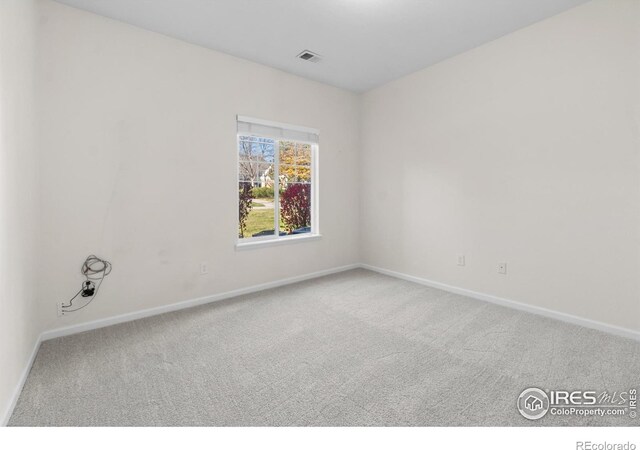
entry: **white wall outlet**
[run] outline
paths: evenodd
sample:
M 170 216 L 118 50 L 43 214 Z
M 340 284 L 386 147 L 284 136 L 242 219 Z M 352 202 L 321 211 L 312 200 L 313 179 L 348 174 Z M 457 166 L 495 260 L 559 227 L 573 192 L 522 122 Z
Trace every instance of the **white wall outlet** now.
M 498 263 L 497 270 L 499 274 L 506 274 L 507 272 L 507 263 L 505 262 L 501 262 L 503 263 Z
M 457 265 L 460 266 L 465 266 L 465 255 L 458 255 L 457 258 Z
M 206 262 L 201 262 L 200 265 L 200 273 L 201 275 L 205 275 L 209 273 L 208 270 L 208 263 Z
M 57 302 L 56 307 L 57 305 L 57 316 L 60 317 L 61 317 L 65 315 L 64 313 L 63 304 L 62 302 Z

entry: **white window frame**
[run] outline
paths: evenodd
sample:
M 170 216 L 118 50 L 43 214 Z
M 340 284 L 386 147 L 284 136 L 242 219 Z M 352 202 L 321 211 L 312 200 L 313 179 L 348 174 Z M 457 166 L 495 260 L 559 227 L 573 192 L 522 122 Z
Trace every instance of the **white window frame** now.
M 240 156 L 238 151 L 240 143 L 240 136 L 252 136 L 272 139 L 274 143 L 274 197 L 274 235 L 240 238 L 236 229 L 236 240 L 235 249 L 241 250 L 317 240 L 321 238 L 319 227 L 319 160 L 318 156 L 319 150 L 319 143 L 299 139 L 283 138 L 256 133 L 236 132 L 236 171 L 237 175 L 236 186 L 240 184 Z M 303 143 L 311 145 L 311 232 L 297 235 L 280 235 L 279 174 L 279 165 L 280 141 L 290 141 Z M 287 130 L 291 130 L 319 135 L 319 130 L 287 124 L 248 117 L 239 115 L 236 120 Z M 236 202 L 240 201 L 236 196 Z

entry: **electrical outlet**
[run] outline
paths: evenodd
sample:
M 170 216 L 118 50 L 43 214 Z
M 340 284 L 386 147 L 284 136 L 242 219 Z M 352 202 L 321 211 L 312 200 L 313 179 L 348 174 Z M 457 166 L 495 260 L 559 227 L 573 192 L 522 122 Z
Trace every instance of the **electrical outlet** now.
M 506 276 L 507 270 L 507 263 L 505 262 L 501 263 L 498 263 L 497 270 L 499 274 L 505 274 Z
M 457 258 L 457 265 L 460 266 L 465 266 L 465 255 L 458 255 Z
M 57 302 L 57 316 L 60 317 L 65 316 L 64 311 L 62 305 L 64 304 L 61 302 Z
M 205 275 L 209 273 L 208 270 L 208 263 L 206 262 L 201 262 L 200 265 L 200 273 L 201 275 Z

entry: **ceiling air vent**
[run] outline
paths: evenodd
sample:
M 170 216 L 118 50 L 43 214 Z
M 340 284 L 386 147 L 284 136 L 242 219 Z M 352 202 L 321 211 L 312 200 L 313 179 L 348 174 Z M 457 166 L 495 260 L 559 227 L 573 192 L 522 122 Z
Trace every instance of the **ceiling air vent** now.
M 307 61 L 312 62 L 317 62 L 321 60 L 321 56 L 312 52 L 308 50 L 306 50 L 297 55 L 297 58 Z

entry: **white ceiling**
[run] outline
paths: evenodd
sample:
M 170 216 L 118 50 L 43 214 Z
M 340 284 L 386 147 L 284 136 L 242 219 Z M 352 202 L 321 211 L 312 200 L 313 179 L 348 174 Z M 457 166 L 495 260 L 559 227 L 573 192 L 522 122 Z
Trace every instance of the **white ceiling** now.
M 583 3 L 588 0 L 56 0 L 62 3 L 116 19 L 137 26 L 333 85 L 359 92 L 373 88 Z M 318 64 L 300 60 L 295 57 L 305 48 L 324 56 Z

